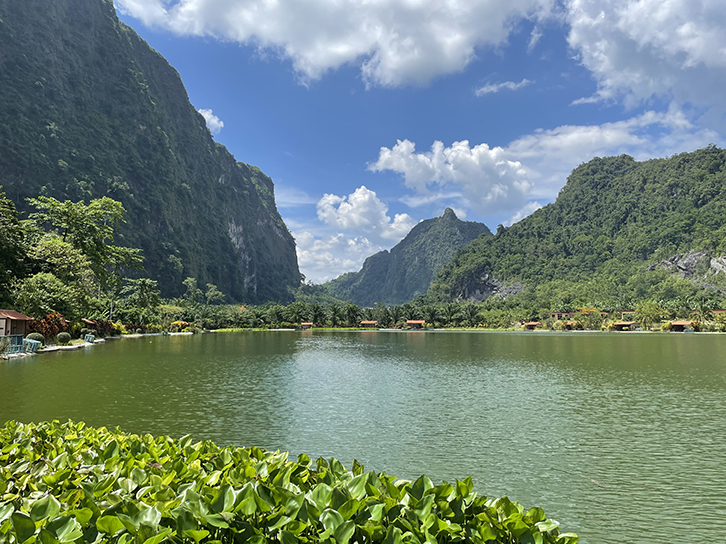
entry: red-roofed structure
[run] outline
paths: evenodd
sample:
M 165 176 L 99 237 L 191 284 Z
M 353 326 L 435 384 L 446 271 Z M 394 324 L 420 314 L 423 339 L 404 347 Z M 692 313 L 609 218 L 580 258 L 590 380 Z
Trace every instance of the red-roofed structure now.
M 25 336 L 27 332 L 27 322 L 34 319 L 14 310 L 10 310 L 0 309 L 0 336 L 13 335 L 21 335 Z

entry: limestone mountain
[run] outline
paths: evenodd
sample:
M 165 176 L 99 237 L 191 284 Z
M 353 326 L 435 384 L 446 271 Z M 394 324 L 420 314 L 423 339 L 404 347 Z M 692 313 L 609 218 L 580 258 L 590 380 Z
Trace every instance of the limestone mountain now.
M 640 162 L 627 155 L 594 159 L 574 169 L 556 201 L 508 228 L 502 228 L 493 237 L 480 237 L 461 250 L 441 272 L 429 294 L 438 299 L 460 298 L 479 301 L 504 288 L 525 293 L 533 304 L 550 304 L 557 299 L 563 303 L 589 301 L 605 307 L 629 306 L 629 301 L 647 299 L 671 300 L 676 297 L 718 295 L 726 286 L 726 175 L 726 150 L 711 146 L 694 152 Z
M 450 261 L 459 249 L 481 235 L 491 235 L 490 230 L 484 224 L 459 220 L 452 209 L 447 208 L 442 217 L 425 220 L 416 225 L 405 238 L 389 251 L 382 251 L 367 258 L 359 272 L 347 273 L 325 284 L 332 295 L 344 300 L 350 300 L 359 305 L 370 306 L 377 302 L 384 302 L 390 304 L 400 304 L 426 292 L 437 271 Z
M 227 149 L 214 141 L 202 117 L 190 103 L 179 74 L 130 28 L 118 20 L 112 0 L 0 0 L 0 185 L 21 210 L 27 209 L 25 199 L 43 194 L 63 200 L 86 201 L 106 195 L 122 202 L 127 211 L 127 223 L 119 230 L 118 243 L 143 249 L 146 269 L 167 296 L 180 295 L 184 277 L 195 276 L 201 285 L 213 283 L 234 300 L 255 302 L 289 299 L 289 290 L 301 283 L 293 239 L 275 207 L 273 182 L 256 167 L 237 162 Z

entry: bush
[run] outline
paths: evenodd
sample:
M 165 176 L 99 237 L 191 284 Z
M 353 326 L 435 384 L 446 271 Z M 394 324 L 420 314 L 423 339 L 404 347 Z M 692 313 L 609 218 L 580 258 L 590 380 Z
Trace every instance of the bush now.
M 0 451 L 5 451 L 4 466 L 15 467 L 13 475 L 0 473 L 0 482 L 25 482 L 4 497 L 3 516 L 13 520 L 0 525 L 6 542 L 58 542 L 64 535 L 67 542 L 190 542 L 228 544 L 247 542 L 368 543 L 458 542 L 498 544 L 520 542 L 551 544 L 576 544 L 577 535 L 561 533 L 557 522 L 547 519 L 542 508 L 526 509 L 505 497 L 493 501 L 474 492 L 472 478 L 436 485 L 425 475 L 413 482 L 365 469 L 355 461 L 350 472 L 335 458 L 312 461 L 305 453 L 291 460 L 288 453 L 271 452 L 256 448 L 219 447 L 208 440 L 196 442 L 189 436 L 176 440 L 168 437 L 138 436 L 73 422 L 26 424 L 10 421 L 0 428 Z M 64 480 L 55 482 L 52 471 L 63 474 Z M 48 466 L 48 471 L 36 470 L 40 460 Z
M 70 343 L 71 339 L 71 335 L 67 332 L 60 332 L 57 336 L 57 340 L 59 344 L 64 345 L 66 345 Z
M 36 332 L 34 332 L 27 335 L 26 338 L 30 340 L 40 341 L 42 343 L 40 344 L 45 344 L 45 340 L 44 336 L 40 333 Z
M 61 332 L 66 332 L 68 329 L 68 325 L 66 321 L 59 312 L 50 314 L 39 320 L 35 320 L 28 322 L 28 328 L 30 332 L 37 332 L 41 334 L 46 338 L 54 338 Z
M 135 331 L 136 334 L 142 334 L 142 332 L 143 332 L 141 328 L 137 328 Z
M 80 336 L 83 337 L 86 335 L 91 333 L 91 329 L 85 327 L 80 330 Z

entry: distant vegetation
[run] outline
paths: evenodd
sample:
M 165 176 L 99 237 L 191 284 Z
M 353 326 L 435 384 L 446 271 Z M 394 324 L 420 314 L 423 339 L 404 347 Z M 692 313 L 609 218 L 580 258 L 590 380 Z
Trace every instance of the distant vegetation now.
M 414 227 L 405 238 L 389 251 L 382 251 L 368 258 L 360 271 L 347 273 L 329 282 L 324 285 L 329 293 L 339 299 L 348 300 L 360 305 L 371 306 L 378 301 L 390 304 L 401 304 L 426 293 L 438 270 L 450 262 L 458 249 L 465 246 L 478 236 L 492 234 L 484 224 L 459 220 L 452 209 L 447 208 L 443 216 L 423 221 Z
M 726 291 L 725 261 L 719 257 L 726 255 L 726 151 L 710 146 L 699 151 L 638 163 L 628 156 L 597 158 L 575 169 L 555 202 L 508 228 L 500 227 L 494 237 L 480 237 L 461 250 L 439 274 L 428 295 L 431 300 L 471 299 L 480 300 L 508 285 L 520 293 L 507 297 L 507 304 L 526 308 L 573 309 L 579 306 L 613 310 L 634 308 L 640 301 L 651 300 L 667 307 L 702 298 L 721 300 Z M 695 262 L 690 270 L 679 266 L 680 260 Z
M 574 544 L 580 540 L 573 534 L 563 534 L 555 520 L 547 519 L 541 507 L 526 509 L 508 498 L 488 499 L 474 491 L 472 478 L 435 484 L 425 475 L 412 482 L 376 472 L 367 472 L 356 461 L 349 472 L 337 459 L 319 459 L 314 463 L 304 453 L 291 461 L 286 453 L 270 452 L 256 448 L 222 447 L 187 436 L 178 439 L 128 434 L 71 422 L 63 424 L 56 422 L 25 425 L 11 420 L 0 429 L 0 460 L 5 468 L 0 474 L 0 540 L 4 542 L 158 544 L 162 542 L 219 544 L 279 542 L 283 544 L 310 543 L 382 543 L 386 544 L 470 542 L 474 544 L 528 542 L 547 544 Z

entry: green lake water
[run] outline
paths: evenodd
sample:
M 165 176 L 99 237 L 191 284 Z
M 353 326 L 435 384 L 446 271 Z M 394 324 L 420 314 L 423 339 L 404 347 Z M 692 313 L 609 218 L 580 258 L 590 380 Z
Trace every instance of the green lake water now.
M 726 543 L 726 335 L 539 333 L 393 333 L 368 331 L 362 333 L 258 332 L 124 339 L 80 350 L 0 362 L 0 421 L 83 420 L 95 426 L 120 426 L 124 431 L 208 438 L 224 445 L 252 445 L 338 459 L 349 467 L 354 458 L 375 470 L 409 479 L 426 472 L 435 481 L 473 476 L 477 491 L 490 497 L 505 495 L 528 506 L 542 506 L 548 515 L 561 522 L 563 530 L 577 532 L 586 544 Z

